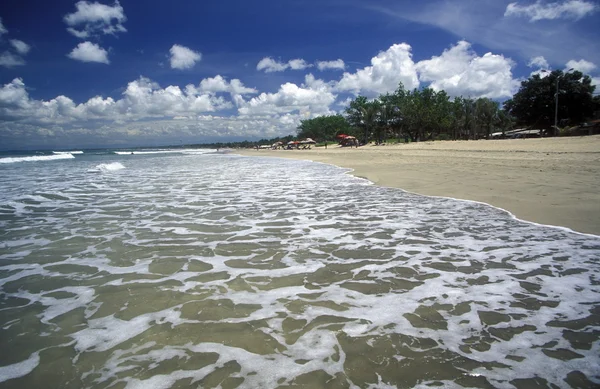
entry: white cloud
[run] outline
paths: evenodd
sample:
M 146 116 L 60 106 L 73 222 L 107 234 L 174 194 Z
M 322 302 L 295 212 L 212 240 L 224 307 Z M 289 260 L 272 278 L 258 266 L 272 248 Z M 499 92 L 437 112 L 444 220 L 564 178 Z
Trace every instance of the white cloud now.
M 302 59 L 293 59 L 288 62 L 289 67 L 293 70 L 301 70 L 314 66 L 309 64 L 304 60 Z
M 25 65 L 25 61 L 19 56 L 7 51 L 3 52 L 5 53 L 0 54 L 0 66 L 3 66 L 9 68 L 17 66 Z
M 23 82 L 21 78 L 17 78 L 0 88 L 0 106 L 3 110 L 6 109 L 16 108 L 23 109 L 28 107 L 29 103 L 28 93 L 25 88 L 25 84 Z
M 585 74 L 588 74 L 592 71 L 598 67 L 593 63 L 582 59 L 578 61 L 574 60 L 572 60 L 568 61 L 565 67 L 565 69 L 570 69 L 572 68 L 581 72 Z
M 84 62 L 95 62 L 109 64 L 108 54 L 107 51 L 100 47 L 99 45 L 87 41 L 81 43 L 70 52 L 67 56 L 72 59 Z
M 388 50 L 381 52 L 375 57 L 371 59 L 371 66 L 366 67 L 358 70 L 354 73 L 345 72 L 342 78 L 337 85 L 337 90 L 344 91 L 350 91 L 354 93 L 379 94 L 395 91 L 401 81 L 407 89 L 412 89 L 418 87 L 419 83 L 411 52 L 411 46 L 405 43 L 392 45 Z
M 174 43 L 170 50 L 171 57 L 170 58 L 170 65 L 172 69 L 188 69 L 193 67 L 196 62 L 200 61 L 202 57 L 201 53 L 192 50 L 186 47 Z
M 293 59 L 287 62 L 281 62 L 274 59 L 270 57 L 265 57 L 259 61 L 256 67 L 257 70 L 261 71 L 263 70 L 267 73 L 275 72 L 279 72 L 283 71 L 287 69 L 296 70 L 301 70 L 314 66 L 309 64 L 303 59 Z
M 30 50 L 30 46 L 24 42 L 20 40 L 16 39 L 12 39 L 11 38 L 10 43 L 15 49 L 18 53 L 22 55 L 26 55 Z
M 546 59 L 542 56 L 538 56 L 536 57 L 532 57 L 528 63 L 527 66 L 531 68 L 545 69 L 549 69 L 549 65 Z
M 308 74 L 305 78 L 305 83 L 300 86 L 292 83 L 286 83 L 280 86 L 280 89 L 275 93 L 262 93 L 248 101 L 239 98 L 237 102 L 238 110 L 241 115 L 271 115 L 297 112 L 302 115 L 320 115 L 330 113 L 329 106 L 335 102 L 336 96 L 332 93 L 331 86 L 321 80 L 316 80 L 312 74 Z
M 274 72 L 278 72 L 283 71 L 290 66 L 286 63 L 279 62 L 269 57 L 265 57 L 258 62 L 256 69 L 260 71 L 263 70 L 267 73 Z
M 444 90 L 451 96 L 487 97 L 492 99 L 509 97 L 513 95 L 518 84 L 512 76 L 513 61 L 501 55 L 487 53 L 481 57 L 472 50 L 469 42 L 461 41 L 454 46 L 446 50 L 439 56 L 435 56 L 428 60 L 421 61 L 415 65 L 421 80 L 431 82 L 430 87 L 436 90 Z
M 141 77 L 140 79 L 129 83 L 127 88 L 123 94 L 124 98 L 116 103 L 120 106 L 120 112 L 137 115 L 142 118 L 146 116 L 166 116 L 191 115 L 203 112 L 211 112 L 217 110 L 231 107 L 231 104 L 227 102 L 221 97 L 216 97 L 205 94 L 199 94 L 198 91 L 188 88 L 184 92 L 177 86 L 169 86 L 163 89 L 149 79 Z
M 341 59 L 336 59 L 338 60 L 328 61 L 317 61 L 317 68 L 321 71 L 329 69 L 340 70 L 344 70 L 345 68 L 345 64 L 343 60 Z
M 441 29 L 470 42 L 484 46 L 495 52 L 511 53 L 514 59 L 527 62 L 532 56 L 544 56 L 550 64 L 563 64 L 573 58 L 584 58 L 600 65 L 600 53 L 598 49 L 598 29 L 594 30 L 589 23 L 593 24 L 592 18 L 583 25 L 575 26 L 568 22 L 555 22 L 550 29 L 547 23 L 527 23 L 525 19 L 517 17 L 502 17 L 506 10 L 509 1 L 489 0 L 432 0 L 417 2 L 405 0 L 390 2 L 354 2 L 358 6 L 380 13 L 401 23 L 408 21 L 432 26 Z M 530 4 L 536 0 L 527 0 Z
M 79 38 L 84 39 L 88 38 L 93 35 L 104 34 L 115 34 L 127 31 L 122 24 L 127 20 L 123 8 L 117 0 L 112 6 L 102 4 L 97 2 L 80 1 L 75 5 L 77 10 L 73 13 L 65 15 L 63 19 L 65 23 L 69 26 L 67 29 L 70 33 Z M 79 25 L 81 29 L 76 29 Z
M 188 86 L 182 89 L 173 85 L 163 88 L 146 78 L 142 77 L 129 83 L 119 99 L 97 96 L 79 104 L 65 96 L 59 96 L 48 101 L 31 99 L 21 78 L 0 87 L 0 137 L 5 148 L 14 145 L 56 143 L 65 147 L 79 143 L 112 145 L 117 144 L 139 144 L 148 141 L 168 143 L 173 139 L 178 142 L 182 139 L 191 142 L 203 141 L 206 136 L 221 139 L 233 136 L 240 136 L 261 138 L 287 135 L 294 132 L 300 120 L 311 115 L 307 110 L 301 113 L 261 114 L 253 111 L 248 115 L 220 116 L 209 113 L 232 108 L 231 102 L 213 93 L 204 93 L 198 89 Z M 310 86 L 298 88 L 308 91 L 304 97 L 301 90 L 294 99 L 291 95 L 275 98 L 274 103 L 287 102 L 319 111 L 316 105 L 320 92 L 313 89 L 326 86 L 319 80 L 309 81 Z M 222 77 L 218 76 L 204 82 L 205 88 L 219 89 L 225 85 L 230 92 L 245 88 L 239 80 L 219 82 Z
M 81 104 L 77 104 L 71 99 L 62 95 L 48 101 L 31 99 L 22 80 L 16 79 L 0 88 L 0 117 L 20 118 L 27 122 L 38 123 L 61 123 L 84 122 L 95 119 L 102 119 L 112 122 L 125 122 L 151 118 L 168 118 L 178 116 L 191 116 L 223 109 L 231 108 L 232 104 L 221 97 L 199 92 L 198 90 L 187 88 L 182 91 L 180 87 L 172 85 L 162 88 L 156 83 L 143 77 L 129 83 L 119 100 L 107 97 L 96 96 Z
M 200 91 L 208 93 L 212 93 L 227 92 L 233 95 L 253 94 L 259 92 L 253 88 L 248 88 L 244 86 L 242 82 L 238 79 L 233 79 L 229 82 L 221 76 L 217 75 L 216 77 L 203 79 L 200 83 L 199 87 Z
M 4 26 L 2 22 L 2 20 L 0 17 L 0 37 L 3 34 L 7 33 L 8 31 Z
M 578 20 L 598 10 L 598 5 L 588 1 L 578 0 L 569 0 L 561 2 L 547 3 L 537 0 L 534 4 L 526 5 L 520 5 L 516 2 L 510 3 L 507 7 L 504 16 L 522 16 L 529 17 L 531 22 L 542 20 L 565 19 L 573 19 Z

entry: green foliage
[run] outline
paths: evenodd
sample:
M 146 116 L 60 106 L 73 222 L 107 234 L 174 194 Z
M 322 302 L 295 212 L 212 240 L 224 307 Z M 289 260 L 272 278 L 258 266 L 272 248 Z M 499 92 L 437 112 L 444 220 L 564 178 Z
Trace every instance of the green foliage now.
M 500 126 L 501 118 L 507 119 L 500 114 L 498 103 L 491 100 L 483 98 L 475 100 L 459 97 L 452 101 L 445 91 L 436 91 L 430 88 L 418 89 L 406 91 L 401 83 L 397 90 L 392 94 L 381 95 L 376 99 L 369 101 L 365 96 L 359 96 L 351 102 L 346 110 L 346 117 L 349 124 L 362 132 L 363 142 L 373 141 L 380 143 L 389 138 L 402 138 L 413 141 L 440 139 L 476 139 L 482 137 L 489 137 L 493 131 Z
M 541 77 L 537 74 L 522 82 L 519 90 L 512 98 L 504 102 L 504 109 L 516 118 L 518 124 L 532 126 L 538 128 L 550 128 L 554 126 L 556 110 L 555 105 L 555 97 L 558 84 L 558 125 L 563 126 L 569 124 L 579 124 L 587 118 L 592 117 L 594 110 L 593 94 L 595 87 L 591 85 L 591 78 L 578 71 L 569 72 L 565 73 L 559 70 L 555 70 L 545 77 Z
M 311 138 L 317 141 L 334 140 L 336 135 L 343 133 L 347 134 L 351 129 L 351 128 L 346 119 L 341 115 L 332 115 L 328 116 L 323 116 L 311 119 L 302 120 L 297 132 L 298 138 Z

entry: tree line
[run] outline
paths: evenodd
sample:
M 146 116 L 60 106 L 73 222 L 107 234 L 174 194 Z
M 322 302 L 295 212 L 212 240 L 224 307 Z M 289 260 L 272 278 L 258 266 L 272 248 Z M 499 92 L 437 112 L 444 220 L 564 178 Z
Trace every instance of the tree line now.
M 444 91 L 436 91 L 430 88 L 406 90 L 401 83 L 394 93 L 383 94 L 372 100 L 360 95 L 351 101 L 343 114 L 324 116 L 301 121 L 297 134 L 299 138 L 309 137 L 321 141 L 334 140 L 339 134 L 354 135 L 365 144 L 371 141 L 381 143 L 388 139 L 398 139 L 406 141 L 476 139 L 488 138 L 495 132 L 504 132 L 517 126 L 544 129 L 551 135 L 556 112 L 560 113 L 559 127 L 578 124 L 592 117 L 600 108 L 600 98 L 592 96 L 595 88 L 591 83 L 591 78 L 578 71 L 564 72 L 557 70 L 545 75 L 535 74 L 521 83 L 519 91 L 501 107 L 499 103 L 489 98 L 473 98 L 457 97 L 453 99 Z M 558 111 L 555 105 L 558 90 Z

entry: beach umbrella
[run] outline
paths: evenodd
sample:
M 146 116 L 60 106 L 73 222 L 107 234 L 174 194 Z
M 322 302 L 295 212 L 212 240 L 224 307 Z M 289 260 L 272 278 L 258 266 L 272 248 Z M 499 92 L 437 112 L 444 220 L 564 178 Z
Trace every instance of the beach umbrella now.
M 343 139 L 349 136 L 345 134 L 338 134 L 340 135 L 336 135 L 336 139 L 337 138 Z
M 295 144 L 295 141 L 290 141 L 286 144 L 291 145 Z

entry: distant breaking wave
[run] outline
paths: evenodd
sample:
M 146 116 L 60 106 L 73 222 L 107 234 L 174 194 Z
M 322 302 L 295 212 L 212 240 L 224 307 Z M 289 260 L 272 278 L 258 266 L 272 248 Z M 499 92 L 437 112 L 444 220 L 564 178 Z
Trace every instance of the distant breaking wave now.
M 125 166 L 118 162 L 114 162 L 112 163 L 100 164 L 95 167 L 97 171 L 98 170 L 102 172 L 108 172 L 117 171 L 123 169 L 125 169 Z
M 146 150 L 118 151 L 114 151 L 115 154 L 122 155 L 129 155 L 134 154 L 134 155 L 157 154 L 173 153 L 192 154 L 204 154 L 216 151 L 212 149 L 166 149 L 164 150 Z
M 12 157 L 0 158 L 0 163 L 4 163 L 6 164 L 10 163 L 23 162 L 49 161 L 53 160 L 70 159 L 75 158 L 71 153 L 67 152 L 64 153 L 51 155 L 39 156 L 16 157 Z
M 53 154 L 59 155 L 72 154 L 72 155 L 77 154 L 82 154 L 85 152 L 81 151 L 53 151 L 52 150 Z

